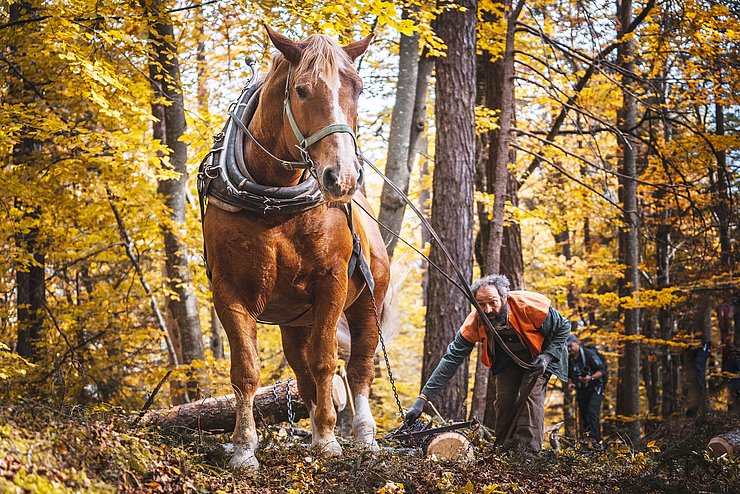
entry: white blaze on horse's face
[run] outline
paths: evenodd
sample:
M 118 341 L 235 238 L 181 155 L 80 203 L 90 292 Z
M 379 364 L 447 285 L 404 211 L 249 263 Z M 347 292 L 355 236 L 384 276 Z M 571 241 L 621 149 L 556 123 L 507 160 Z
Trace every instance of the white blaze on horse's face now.
M 362 178 L 362 167 L 358 157 L 353 136 L 345 132 L 338 132 L 327 136 L 312 146 L 309 152 L 315 164 L 319 183 L 326 199 L 331 201 L 348 202 L 361 184 Z M 357 100 L 353 90 L 346 87 L 352 84 L 347 76 L 343 82 L 342 77 L 333 80 L 322 73 L 318 76 L 320 80 L 316 85 L 325 85 L 327 93 L 323 99 L 328 103 L 324 111 L 325 123 L 322 125 L 343 124 L 355 129 Z

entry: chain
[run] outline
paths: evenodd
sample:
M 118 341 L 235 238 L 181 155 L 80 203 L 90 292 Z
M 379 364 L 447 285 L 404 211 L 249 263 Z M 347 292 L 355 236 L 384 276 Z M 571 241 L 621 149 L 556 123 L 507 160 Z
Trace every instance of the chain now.
M 401 405 L 394 379 L 382 332 L 381 325 L 375 300 L 375 299 L 371 291 L 370 296 L 372 303 L 374 315 L 376 322 L 379 338 L 383 352 L 385 362 L 393 392 L 396 403 L 401 417 L 404 417 L 404 411 Z
M 290 437 L 294 437 L 294 427 L 293 425 L 295 416 L 293 411 L 292 404 L 290 389 L 290 383 L 292 379 L 289 377 L 286 383 L 286 389 L 287 411 L 287 415 L 289 426 L 289 433 Z

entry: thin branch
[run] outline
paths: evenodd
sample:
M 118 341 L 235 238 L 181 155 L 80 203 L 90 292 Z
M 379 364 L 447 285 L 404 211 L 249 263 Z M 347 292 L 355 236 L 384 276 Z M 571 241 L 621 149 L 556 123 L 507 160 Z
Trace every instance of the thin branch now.
M 155 315 L 163 335 L 167 348 L 171 365 L 175 366 L 179 363 L 175 349 L 170 337 L 166 322 L 161 312 L 157 301 L 145 277 L 140 265 L 133 251 L 132 242 L 119 212 L 113 201 L 113 195 L 108 191 L 109 202 L 117 223 L 124 242 L 126 252 L 133 266 L 146 293 L 149 297 L 151 307 Z

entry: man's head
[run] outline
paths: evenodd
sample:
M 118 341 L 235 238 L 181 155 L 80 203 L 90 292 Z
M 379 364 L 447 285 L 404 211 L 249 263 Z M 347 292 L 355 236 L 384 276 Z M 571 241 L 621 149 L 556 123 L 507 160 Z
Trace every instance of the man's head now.
M 576 358 L 580 350 L 580 344 L 578 338 L 574 334 L 570 334 L 567 338 L 566 342 L 568 351 L 571 357 Z
M 471 289 L 477 301 L 491 322 L 495 325 L 501 326 L 506 324 L 508 319 L 507 302 L 510 285 L 509 280 L 503 275 L 488 275 L 476 281 L 471 285 Z

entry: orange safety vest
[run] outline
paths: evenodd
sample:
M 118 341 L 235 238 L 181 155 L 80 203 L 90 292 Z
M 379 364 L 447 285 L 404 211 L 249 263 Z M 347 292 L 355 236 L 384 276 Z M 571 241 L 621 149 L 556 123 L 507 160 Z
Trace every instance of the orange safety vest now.
M 507 301 L 509 322 L 521 337 L 533 357 L 541 353 L 545 335 L 539 330 L 547 317 L 552 302 L 544 295 L 529 291 L 510 291 Z M 482 348 L 488 349 L 488 337 L 485 324 L 480 321 L 477 312 L 474 308 L 467 317 L 460 330 L 464 338 L 473 343 L 482 342 Z M 492 364 L 488 351 L 480 351 L 481 359 L 484 365 L 490 368 Z

